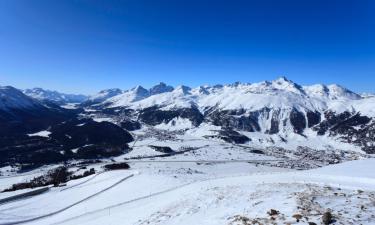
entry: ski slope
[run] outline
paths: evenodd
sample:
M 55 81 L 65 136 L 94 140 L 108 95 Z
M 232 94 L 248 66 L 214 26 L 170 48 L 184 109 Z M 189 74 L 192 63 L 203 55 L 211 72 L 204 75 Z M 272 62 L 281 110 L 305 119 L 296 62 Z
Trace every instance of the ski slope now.
M 68 183 L 68 188 L 55 188 L 44 194 L 19 201 L 12 202 L 0 206 L 0 224 L 14 224 L 15 222 L 39 217 L 62 209 L 103 190 L 105 191 L 56 214 L 30 222 L 26 224 L 184 224 L 241 224 L 245 217 L 251 220 L 256 219 L 266 224 L 271 219 L 267 212 L 271 209 L 275 209 L 281 212 L 273 221 L 277 224 L 283 224 L 296 221 L 292 216 L 297 213 L 304 215 L 311 221 L 319 223 L 321 214 L 330 209 L 336 220 L 346 224 L 375 224 L 373 216 L 375 192 L 375 175 L 371 173 L 375 166 L 375 159 L 366 159 L 305 171 L 298 171 L 261 166 L 245 163 L 228 163 L 201 165 L 194 163 L 167 163 L 169 162 L 132 164 L 132 170 L 106 172 L 98 175 L 79 185 L 77 181 Z M 309 210 L 301 210 L 301 204 L 305 206 Z M 131 175 L 133 176 L 121 182 L 117 182 Z M 307 224 L 307 220 L 303 219 L 300 224 Z M 105 190 L 117 183 L 111 189 Z

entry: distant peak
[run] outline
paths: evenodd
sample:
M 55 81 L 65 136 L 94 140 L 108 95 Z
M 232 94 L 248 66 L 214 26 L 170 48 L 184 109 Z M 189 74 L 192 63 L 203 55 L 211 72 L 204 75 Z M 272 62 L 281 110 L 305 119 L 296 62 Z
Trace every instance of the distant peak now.
M 150 94 L 148 90 L 139 85 L 135 87 L 136 88 L 131 89 L 131 93 L 132 92 L 136 95 L 143 98 L 149 96 Z
M 149 90 L 151 95 L 159 94 L 167 92 L 170 92 L 174 90 L 175 89 L 171 86 L 167 85 L 163 82 L 160 82 L 160 83 L 154 86 Z
M 332 96 L 333 94 L 336 98 L 343 97 L 348 97 L 352 99 L 360 99 L 361 97 L 361 96 L 342 86 L 337 84 L 332 84 L 327 86 L 331 94 Z
M 178 86 L 175 90 L 180 91 L 184 94 L 188 94 L 190 92 L 191 88 L 187 86 L 182 85 Z
M 279 83 L 290 83 L 294 84 L 294 82 L 293 81 L 288 79 L 284 76 L 282 76 L 280 77 L 275 80 L 274 81 L 274 82 Z
M 0 89 L 5 90 L 10 90 L 19 91 L 19 90 L 11 86 L 0 86 Z
M 121 92 L 121 89 L 117 88 L 112 88 L 110 89 L 105 89 L 98 92 L 101 93 L 107 93 L 112 92 L 110 93 L 115 92 Z
M 147 90 L 141 86 L 142 85 L 138 85 L 131 90 Z
M 303 91 L 303 87 L 298 84 L 293 82 L 293 81 L 288 79 L 284 76 L 283 76 L 271 82 L 271 85 L 275 88 L 284 90 L 289 91 L 300 94 L 306 94 L 304 90 Z

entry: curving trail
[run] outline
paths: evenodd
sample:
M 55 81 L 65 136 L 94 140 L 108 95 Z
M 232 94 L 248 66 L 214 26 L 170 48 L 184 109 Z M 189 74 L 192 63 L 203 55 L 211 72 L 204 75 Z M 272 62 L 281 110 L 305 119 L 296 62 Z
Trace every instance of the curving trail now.
M 126 180 L 134 176 L 134 174 L 132 174 L 122 179 L 108 187 L 85 198 L 79 201 L 69 205 L 59 210 L 40 216 L 37 217 L 24 220 L 6 223 L 1 223 L 0 225 L 14 225 L 21 224 L 25 223 L 32 222 L 48 217 L 52 216 L 67 210 L 75 206 L 88 200 L 97 196 L 98 195 L 103 193 L 108 190 L 113 188 Z
M 101 172 L 95 174 L 95 175 L 88 179 L 80 183 L 78 183 L 69 187 L 63 188 L 65 189 L 60 190 L 61 192 L 64 191 L 71 189 L 86 183 L 92 180 L 98 176 L 99 175 L 107 171 L 103 171 Z

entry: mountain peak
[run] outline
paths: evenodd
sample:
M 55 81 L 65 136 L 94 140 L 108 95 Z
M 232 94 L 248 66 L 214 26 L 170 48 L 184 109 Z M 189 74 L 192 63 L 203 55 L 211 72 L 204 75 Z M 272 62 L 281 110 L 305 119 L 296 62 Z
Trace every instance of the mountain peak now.
M 23 93 L 33 98 L 37 99 L 41 101 L 51 101 L 57 103 L 80 103 L 86 100 L 87 100 L 87 96 L 79 94 L 69 94 L 61 93 L 57 91 L 54 91 L 37 87 L 38 88 L 28 89 L 24 90 Z
M 123 93 L 123 91 L 121 89 L 117 88 L 112 88 L 110 89 L 105 89 L 98 92 L 97 94 L 90 96 L 89 101 L 89 102 L 94 103 L 98 103 L 106 100 L 110 98 Z
M 147 91 L 143 86 L 139 85 L 137 85 L 137 86 L 131 89 L 131 90 L 136 91 Z
M 288 80 L 285 76 L 281 76 L 277 78 L 276 81 L 289 81 L 289 78 Z
M 273 81 L 273 83 L 277 83 L 281 84 L 285 83 L 292 84 L 296 84 L 291 80 L 288 79 L 284 76 L 282 76 Z
M 150 89 L 149 91 L 151 95 L 159 94 L 167 92 L 170 92 L 174 90 L 175 89 L 171 86 L 164 84 L 166 83 L 161 82 L 160 83 L 156 85 L 151 88 Z
M 139 85 L 129 91 L 134 93 L 134 97 L 137 99 L 141 99 L 149 96 L 150 94 L 148 90 Z
M 190 93 L 191 89 L 190 87 L 182 85 L 179 86 L 174 90 L 182 93 L 185 95 Z
M 351 91 L 346 88 L 341 86 L 341 85 L 336 84 L 335 84 L 328 85 L 328 88 L 331 96 L 335 99 L 344 97 L 346 98 L 355 99 L 359 99 L 363 98 L 359 95 Z
M 24 108 L 29 108 L 29 107 L 33 108 L 37 107 L 41 107 L 41 104 L 37 101 L 30 97 L 24 94 L 22 91 L 11 86 L 0 86 L 0 109 L 5 110 L 13 108 L 19 108 L 17 109 Z
M 271 82 L 271 85 L 275 88 L 281 90 L 283 90 L 293 92 L 299 94 L 305 94 L 305 93 L 301 85 L 295 83 L 291 80 L 288 79 L 284 76 L 281 77 Z
M 98 92 L 99 93 L 110 93 L 117 92 L 121 92 L 121 89 L 117 88 L 111 88 L 109 89 L 105 89 Z

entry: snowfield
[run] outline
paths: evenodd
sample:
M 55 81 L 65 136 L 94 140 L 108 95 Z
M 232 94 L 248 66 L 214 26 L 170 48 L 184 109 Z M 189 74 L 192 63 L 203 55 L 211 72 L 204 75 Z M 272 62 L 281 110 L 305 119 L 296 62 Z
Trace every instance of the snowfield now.
M 52 188 L 49 192 L 36 196 L 0 205 L 0 224 L 12 224 L 50 214 L 50 216 L 25 223 L 28 224 L 135 224 L 256 224 L 256 221 L 263 224 L 295 224 L 297 215 L 301 215 L 300 224 L 311 222 L 321 225 L 321 215 L 329 210 L 338 224 L 374 224 L 375 196 L 375 176 L 372 172 L 375 167 L 375 158 L 348 162 L 312 170 L 298 171 L 243 162 L 233 163 L 213 163 L 199 164 L 191 162 L 138 162 L 130 163 L 132 169 L 105 172 L 68 183 L 66 187 Z M 273 209 L 278 213 L 271 216 L 266 213 Z M 100 169 L 100 165 L 93 165 L 96 169 Z M 4 178 L 0 182 L 6 182 L 8 178 Z

